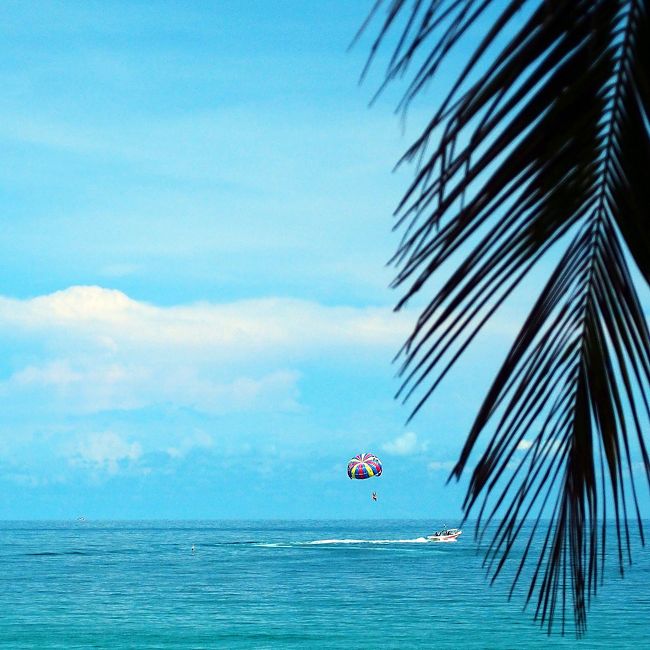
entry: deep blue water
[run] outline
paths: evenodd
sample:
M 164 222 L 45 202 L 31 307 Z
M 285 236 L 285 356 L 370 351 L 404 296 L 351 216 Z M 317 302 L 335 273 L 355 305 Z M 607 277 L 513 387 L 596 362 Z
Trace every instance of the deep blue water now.
M 635 550 L 635 562 L 623 580 L 611 577 L 591 608 L 588 635 L 578 642 L 573 635 L 547 637 L 532 621 L 530 612 L 521 613 L 522 600 L 506 601 L 507 580 L 489 588 L 471 534 L 464 535 L 455 545 L 413 542 L 442 523 L 419 521 L 90 522 L 0 522 L 0 648 L 396 648 L 431 647 L 442 648 L 650 648 L 650 556 L 645 550 Z M 325 540 L 360 540 L 345 543 Z

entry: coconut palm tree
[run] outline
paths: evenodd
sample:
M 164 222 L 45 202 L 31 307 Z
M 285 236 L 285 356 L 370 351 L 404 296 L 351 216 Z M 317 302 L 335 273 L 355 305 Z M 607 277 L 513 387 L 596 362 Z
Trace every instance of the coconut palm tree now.
M 550 629 L 559 617 L 564 632 L 566 600 L 571 600 L 578 634 L 585 630 L 587 607 L 602 580 L 609 506 L 613 511 L 620 573 L 630 558 L 631 518 L 644 541 L 634 476 L 650 480 L 650 464 L 644 440 L 650 415 L 650 335 L 637 290 L 650 283 L 650 0 L 378 0 L 369 22 L 381 21 L 369 61 L 383 45 L 392 51 L 384 83 L 407 77 L 401 109 L 428 92 L 452 53 L 466 53 L 462 70 L 449 88 L 434 87 L 437 100 L 427 125 L 402 160 L 415 163 L 415 175 L 395 213 L 402 238 L 393 260 L 398 268 L 394 285 L 403 291 L 397 309 L 417 294 L 427 302 L 400 354 L 403 383 L 399 394 L 413 405 L 413 415 L 430 399 L 446 374 L 493 315 L 535 267 L 552 269 L 484 398 L 451 477 L 460 478 L 474 451 L 478 457 L 472 472 L 464 508 L 477 516 L 479 539 L 486 535 L 486 562 L 494 578 L 512 560 L 515 585 L 523 574 L 528 577 L 527 602 L 534 601 L 536 618 Z M 519 557 L 513 560 L 513 545 L 519 540 Z

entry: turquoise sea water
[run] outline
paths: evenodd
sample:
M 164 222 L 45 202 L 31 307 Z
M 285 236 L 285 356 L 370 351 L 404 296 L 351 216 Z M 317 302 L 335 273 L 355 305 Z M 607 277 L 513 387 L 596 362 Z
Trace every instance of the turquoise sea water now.
M 610 578 L 591 609 L 588 635 L 578 642 L 572 635 L 547 637 L 521 609 L 521 600 L 506 602 L 506 581 L 489 588 L 471 534 L 466 534 L 455 544 L 424 543 L 421 539 L 443 523 L 420 521 L 362 521 L 62 522 L 0 522 L 0 648 L 410 648 L 415 647 L 460 648 L 650 648 L 650 556 L 639 549 L 624 581 Z

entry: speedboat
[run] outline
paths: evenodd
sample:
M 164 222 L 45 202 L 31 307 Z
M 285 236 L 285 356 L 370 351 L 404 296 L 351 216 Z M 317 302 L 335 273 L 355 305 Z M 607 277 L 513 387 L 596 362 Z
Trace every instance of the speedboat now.
M 433 535 L 426 536 L 428 540 L 436 542 L 455 542 L 462 533 L 461 529 L 453 528 L 444 528 L 443 530 L 435 532 Z

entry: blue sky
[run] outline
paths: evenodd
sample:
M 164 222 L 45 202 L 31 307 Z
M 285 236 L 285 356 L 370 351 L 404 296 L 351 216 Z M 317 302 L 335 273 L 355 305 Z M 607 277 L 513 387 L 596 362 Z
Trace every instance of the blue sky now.
M 372 2 L 101 2 L 3 3 L 0 12 L 0 116 L 2 217 L 0 293 L 0 518 L 72 518 L 369 517 L 458 517 L 465 486 L 444 484 L 491 373 L 515 331 L 516 304 L 493 321 L 423 413 L 406 427 L 407 409 L 392 399 L 398 386 L 391 360 L 412 325 L 416 312 L 391 313 L 397 296 L 386 288 L 393 274 L 385 265 L 397 243 L 390 217 L 410 174 L 390 170 L 415 133 L 427 106 L 414 107 L 405 125 L 392 113 L 397 95 L 391 91 L 370 110 L 367 106 L 380 78 L 381 64 L 361 88 L 357 83 L 368 49 L 368 40 L 345 52 Z M 349 481 L 344 471 L 350 455 L 372 450 L 384 459 L 385 475 L 373 482 Z M 376 505 L 368 497 L 373 488 L 380 493 Z

